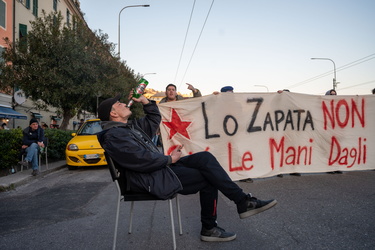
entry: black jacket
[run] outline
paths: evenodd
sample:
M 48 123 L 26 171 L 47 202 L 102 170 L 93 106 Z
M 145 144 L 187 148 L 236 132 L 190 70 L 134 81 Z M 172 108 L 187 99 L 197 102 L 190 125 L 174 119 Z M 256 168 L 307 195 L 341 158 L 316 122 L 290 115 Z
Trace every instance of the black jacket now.
M 44 140 L 44 130 L 39 126 L 38 125 L 38 129 L 34 131 L 30 128 L 32 127 L 27 127 L 23 130 L 23 134 L 22 145 L 26 145 L 29 146 L 33 143 L 43 142 Z
M 154 101 L 150 101 L 150 103 L 143 106 L 146 116 L 138 120 L 133 120 L 126 123 L 107 121 L 101 122 L 103 131 L 98 134 L 98 140 L 104 150 L 108 153 L 115 163 L 120 172 L 120 176 L 123 177 L 125 173 L 128 175 L 130 183 L 127 183 L 131 190 L 136 191 L 146 191 L 162 199 L 168 199 L 182 189 L 181 183 L 175 174 L 168 166 L 171 162 L 171 157 L 162 154 L 152 142 L 151 138 L 156 132 L 161 120 L 159 109 Z M 126 179 L 122 178 L 120 185 L 122 189 L 126 186 Z

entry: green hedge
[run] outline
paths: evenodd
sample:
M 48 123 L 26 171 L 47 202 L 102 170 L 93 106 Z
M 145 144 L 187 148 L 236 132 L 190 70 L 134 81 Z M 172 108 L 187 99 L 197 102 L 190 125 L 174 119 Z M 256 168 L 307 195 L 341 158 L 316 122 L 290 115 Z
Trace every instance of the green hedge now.
M 18 164 L 17 163 L 21 158 L 22 134 L 22 129 L 12 129 L 10 130 L 0 130 L 0 141 L 3 143 L 0 143 L 0 169 L 10 169 Z M 48 159 L 52 161 L 61 160 L 65 159 L 65 148 L 67 144 L 72 137 L 71 135 L 72 131 L 65 131 L 57 129 L 45 129 L 45 136 L 48 137 L 49 142 L 48 147 Z

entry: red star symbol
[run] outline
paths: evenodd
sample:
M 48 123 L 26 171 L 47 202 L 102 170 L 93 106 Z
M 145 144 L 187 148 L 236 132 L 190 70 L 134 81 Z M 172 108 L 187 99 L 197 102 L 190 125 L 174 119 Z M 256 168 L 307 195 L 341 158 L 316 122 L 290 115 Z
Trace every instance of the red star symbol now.
M 174 136 L 177 132 L 188 139 L 190 139 L 190 137 L 187 131 L 187 129 L 191 123 L 192 122 L 182 121 L 176 110 L 172 108 L 172 110 L 171 121 L 163 121 L 163 125 L 164 123 L 170 130 L 169 140 L 170 139 Z

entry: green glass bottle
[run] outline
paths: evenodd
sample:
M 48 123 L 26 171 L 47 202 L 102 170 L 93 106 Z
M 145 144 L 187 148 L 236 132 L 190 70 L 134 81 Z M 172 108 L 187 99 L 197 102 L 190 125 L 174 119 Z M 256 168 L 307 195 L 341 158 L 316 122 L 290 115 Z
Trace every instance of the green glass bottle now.
M 142 78 L 141 78 L 136 89 L 134 89 L 132 97 L 139 98 L 144 92 L 148 84 L 148 81 L 146 79 Z M 133 100 L 130 100 L 127 106 L 129 109 L 132 106 L 133 102 Z

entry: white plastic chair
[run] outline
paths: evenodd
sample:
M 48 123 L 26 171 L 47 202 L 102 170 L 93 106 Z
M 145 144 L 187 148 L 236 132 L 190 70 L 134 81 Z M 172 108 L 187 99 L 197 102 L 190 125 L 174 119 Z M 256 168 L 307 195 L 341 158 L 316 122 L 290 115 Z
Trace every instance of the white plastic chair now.
M 118 191 L 117 204 L 116 218 L 114 234 L 113 245 L 113 250 L 116 249 L 117 234 L 120 206 L 120 201 L 122 200 L 131 202 L 130 215 L 129 229 L 128 233 L 131 234 L 132 232 L 132 225 L 134 206 L 134 201 L 141 201 L 162 200 L 148 193 L 138 193 L 123 191 L 122 193 L 119 182 L 120 177 L 118 172 L 112 159 L 106 152 L 104 152 L 106 159 L 111 175 L 112 179 L 115 183 Z M 169 204 L 170 217 L 171 221 L 172 232 L 173 244 L 173 249 L 176 249 L 176 242 L 174 222 L 173 216 L 173 212 L 172 199 L 176 198 L 176 204 L 178 217 L 179 229 L 179 234 L 182 235 L 182 230 L 180 208 L 177 194 L 173 198 L 166 200 Z

